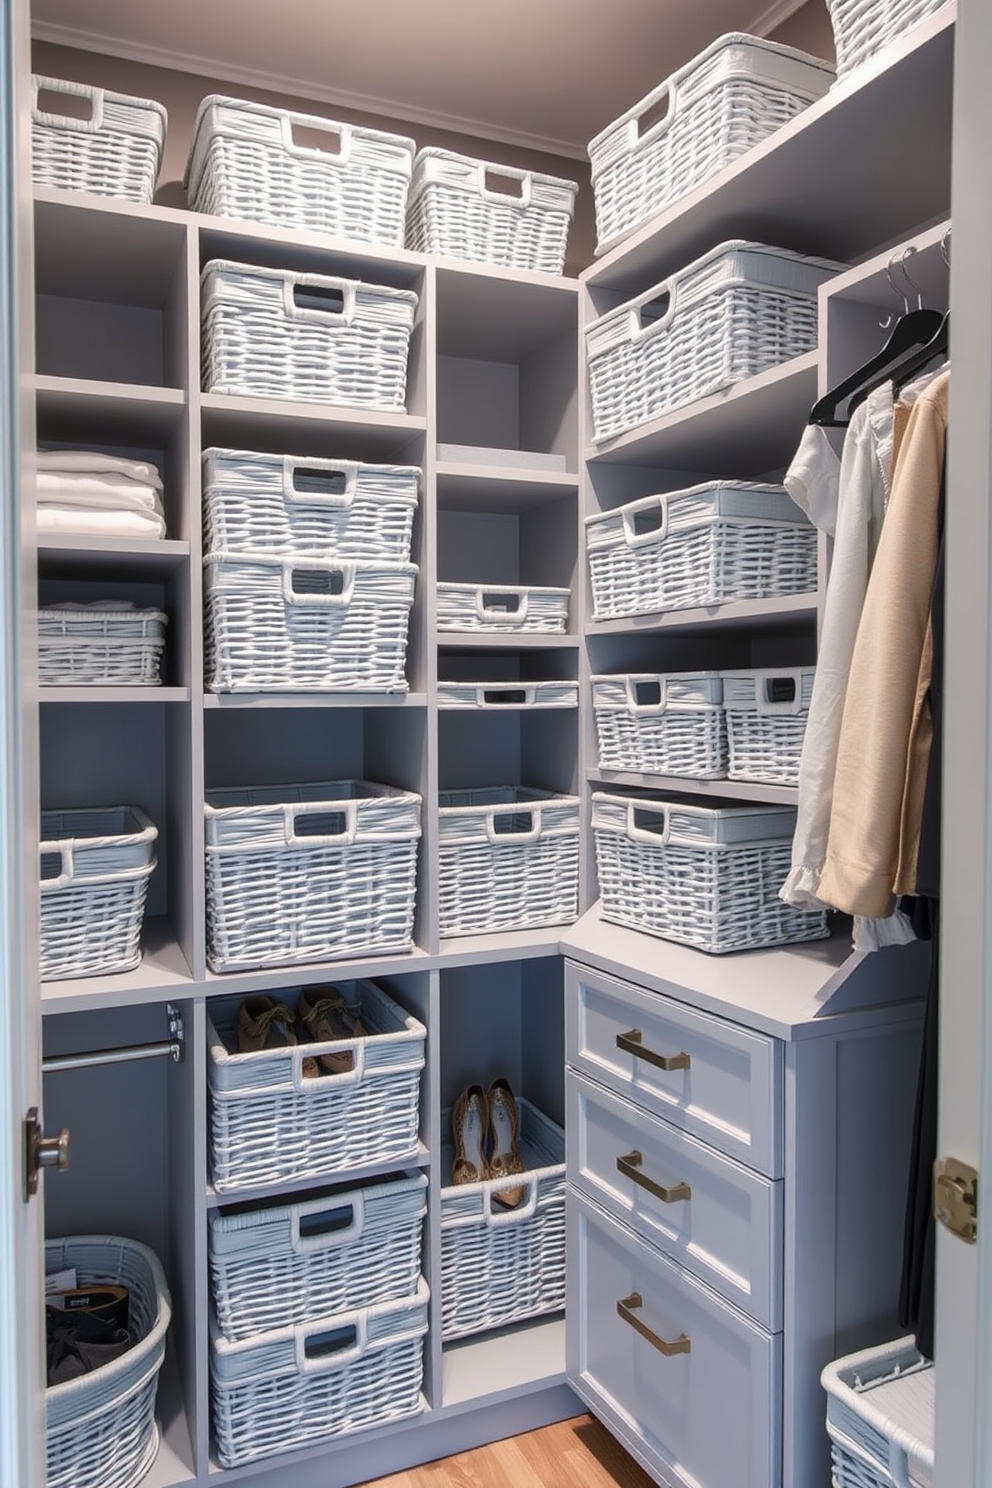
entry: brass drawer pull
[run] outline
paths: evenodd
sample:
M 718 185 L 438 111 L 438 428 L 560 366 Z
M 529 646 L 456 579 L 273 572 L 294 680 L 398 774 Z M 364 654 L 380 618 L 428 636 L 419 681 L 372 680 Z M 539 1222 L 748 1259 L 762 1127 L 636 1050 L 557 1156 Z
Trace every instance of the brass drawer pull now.
M 618 1048 L 666 1071 L 690 1068 L 690 1055 L 685 1052 L 670 1056 L 661 1055 L 643 1046 L 641 1030 L 635 1028 L 616 1036 L 616 1044 Z
M 640 1151 L 635 1150 L 617 1158 L 616 1163 L 618 1170 L 636 1184 L 646 1190 L 666 1204 L 681 1201 L 688 1201 L 691 1197 L 691 1186 L 687 1183 L 681 1182 L 671 1187 L 665 1187 L 647 1176 L 641 1170 L 643 1157 Z
M 691 1339 L 683 1333 L 677 1338 L 671 1341 L 666 1341 L 656 1334 L 641 1320 L 635 1314 L 635 1309 L 639 1309 L 644 1304 L 640 1293 L 635 1292 L 616 1303 L 618 1315 L 665 1357 L 691 1352 Z

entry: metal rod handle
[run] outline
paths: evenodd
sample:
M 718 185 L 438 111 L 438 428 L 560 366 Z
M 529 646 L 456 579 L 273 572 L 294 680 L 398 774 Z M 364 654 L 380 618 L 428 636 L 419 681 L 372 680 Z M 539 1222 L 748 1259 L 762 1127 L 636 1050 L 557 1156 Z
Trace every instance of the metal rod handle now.
M 671 1187 L 665 1187 L 647 1176 L 640 1170 L 644 1159 L 640 1151 L 633 1150 L 627 1154 L 617 1157 L 616 1162 L 618 1170 L 624 1175 L 666 1204 L 681 1201 L 688 1201 L 691 1197 L 691 1186 L 687 1183 L 681 1182 Z
M 691 1352 L 691 1340 L 684 1332 L 677 1338 L 669 1342 L 656 1334 L 640 1319 L 635 1315 L 635 1309 L 642 1308 L 643 1300 L 639 1293 L 635 1292 L 625 1298 L 618 1300 L 616 1304 L 618 1315 L 649 1343 L 666 1357 Z
M 662 1055 L 644 1046 L 642 1041 L 643 1037 L 641 1030 L 635 1028 L 616 1036 L 616 1044 L 618 1048 L 665 1071 L 669 1071 L 690 1068 L 690 1055 L 685 1052 L 670 1056 Z

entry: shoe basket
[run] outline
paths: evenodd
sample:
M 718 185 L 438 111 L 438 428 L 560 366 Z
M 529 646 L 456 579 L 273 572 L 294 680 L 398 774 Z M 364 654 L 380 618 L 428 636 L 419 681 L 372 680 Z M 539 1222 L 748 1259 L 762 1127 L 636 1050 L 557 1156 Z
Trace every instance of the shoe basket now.
M 159 1442 L 155 1405 L 159 1371 L 163 1362 L 171 1310 L 170 1295 L 162 1267 L 152 1250 L 130 1239 L 97 1235 L 72 1237 L 45 1242 L 45 1264 L 47 1273 L 75 1267 L 80 1286 L 103 1282 L 126 1285 L 129 1291 L 129 1328 L 136 1342 L 126 1353 L 80 1377 L 46 1389 L 47 1488 L 132 1488 L 148 1471 L 157 1454 Z
M 222 1467 L 231 1467 L 416 1416 L 422 1411 L 423 1340 L 428 1326 L 429 1291 L 422 1279 L 412 1296 L 334 1314 L 305 1325 L 288 1325 L 235 1343 L 226 1340 L 211 1326 L 211 1391 L 217 1455 Z
M 168 618 L 162 610 L 115 603 L 66 604 L 40 608 L 38 615 L 38 679 L 41 686 L 111 685 L 116 686 L 158 686 L 161 682 L 161 668 Z
M 828 935 L 826 912 L 797 911 L 777 897 L 789 870 L 796 811 L 790 807 L 728 805 L 717 807 L 692 805 L 651 795 L 593 792 L 592 819 L 603 919 L 709 952 L 724 953 L 806 941 Z
M 437 684 L 437 704 L 439 708 L 471 710 L 506 711 L 523 709 L 576 708 L 578 704 L 578 683 L 573 681 L 525 681 L 469 682 L 440 680 Z
M 190 205 L 194 211 L 308 230 L 391 248 L 403 247 L 404 223 L 415 144 L 405 137 L 249 101 L 211 94 L 200 103 L 184 180 Z
M 817 585 L 817 531 L 781 486 L 728 481 L 706 483 L 679 491 L 641 498 L 608 512 L 585 518 L 586 545 L 595 620 L 815 592 Z
M 404 412 L 409 344 L 417 302 L 415 292 L 335 277 L 214 260 L 206 265 L 201 276 L 202 306 L 202 370 L 204 391 L 292 399 Z
M 791 669 L 723 672 L 723 691 L 729 746 L 728 779 L 786 785 L 798 784 L 800 762 L 815 674 L 815 667 Z
M 359 1003 L 366 1036 L 238 1053 L 234 1006 L 217 1003 L 208 1016 L 208 1082 L 212 1179 L 218 1193 L 262 1185 L 341 1174 L 376 1163 L 411 1161 L 419 1151 L 419 1089 L 425 1057 L 426 1029 L 373 982 L 337 982 L 349 1002 Z M 303 1075 L 303 1058 L 347 1051 L 353 1054 L 353 1068 L 342 1073 L 321 1072 L 309 1079 Z
M 599 768 L 609 770 L 708 779 L 724 778 L 727 773 L 727 728 L 722 702 L 723 686 L 719 672 L 694 673 L 605 675 L 592 677 L 593 708 L 599 747 Z
M 565 1298 L 565 1167 L 563 1130 L 524 1099 L 516 1099 L 520 1120 L 519 1143 L 525 1172 L 508 1178 L 442 1187 L 440 1196 L 442 1336 L 446 1341 L 563 1309 Z M 525 1190 L 516 1209 L 505 1208 L 493 1197 L 498 1191 L 520 1187 Z M 450 1174 L 453 1151 L 442 1147 L 442 1172 Z M 450 1132 L 450 1112 L 444 1112 L 444 1129 Z
M 653 214 L 675 202 L 793 118 L 828 90 L 834 72 L 822 61 L 764 39 L 728 33 L 674 73 L 589 143 L 597 227 L 597 254 L 602 254 Z
M 32 76 L 32 176 L 36 185 L 126 199 L 146 204 L 151 203 L 161 161 L 167 121 L 166 109 L 159 103 L 69 81 Z M 91 112 L 87 119 L 38 108 L 39 90 L 87 99 Z
M 569 589 L 528 586 L 481 585 L 440 581 L 436 586 L 437 602 L 437 627 L 439 631 L 487 631 L 495 633 L 534 632 L 564 633 L 567 621 Z
M 934 1421 L 935 1367 L 917 1351 L 913 1338 L 907 1337 L 886 1345 L 852 1354 L 828 1365 L 820 1376 L 827 1395 L 827 1430 L 831 1443 L 833 1488 L 931 1488 L 934 1477 Z
M 520 787 L 508 786 L 441 791 L 438 818 L 439 925 L 441 937 L 517 929 L 528 929 L 574 922 L 578 913 L 579 798 Z
M 578 188 L 576 183 L 545 174 L 489 163 L 437 148 L 419 150 L 414 166 L 407 213 L 406 246 L 414 251 L 485 262 L 500 266 L 562 274 L 567 238 Z
M 941 8 L 948 0 L 825 0 L 833 28 L 837 62 L 837 77 L 844 76 L 898 36 Z
M 141 932 L 148 882 L 155 867 L 154 846 L 158 831 L 138 807 L 122 807 L 42 811 L 41 816 L 40 871 L 41 916 L 40 969 L 43 981 L 132 971 L 141 963 Z
M 724 243 L 655 286 L 597 319 L 585 330 L 594 440 L 600 442 L 813 350 L 817 343 L 817 289 L 842 267 L 837 263 L 736 239 Z

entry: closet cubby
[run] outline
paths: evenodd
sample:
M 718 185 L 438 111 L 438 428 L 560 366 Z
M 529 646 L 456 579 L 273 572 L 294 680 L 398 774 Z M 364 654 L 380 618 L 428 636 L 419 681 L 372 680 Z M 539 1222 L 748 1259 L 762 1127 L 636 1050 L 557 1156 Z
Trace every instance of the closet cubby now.
M 483 711 L 444 710 L 439 719 L 439 783 L 442 791 L 490 786 L 518 785 L 572 795 L 577 785 L 577 714 L 576 710 L 534 708 L 529 710 Z

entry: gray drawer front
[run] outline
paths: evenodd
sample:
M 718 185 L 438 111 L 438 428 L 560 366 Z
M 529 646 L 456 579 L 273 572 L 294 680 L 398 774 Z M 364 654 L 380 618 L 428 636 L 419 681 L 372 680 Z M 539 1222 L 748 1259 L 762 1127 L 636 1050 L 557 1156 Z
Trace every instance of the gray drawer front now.
M 782 1182 L 766 1179 L 660 1119 L 642 1111 L 590 1081 L 569 1071 L 566 1076 L 568 1181 L 644 1239 L 674 1259 L 774 1333 L 782 1327 Z
M 779 1041 L 696 1010 L 679 1001 L 567 961 L 566 966 L 566 1020 L 567 1062 L 574 1068 L 654 1114 L 660 1116 L 770 1178 L 782 1177 L 782 1049 Z M 658 1067 L 661 1059 L 675 1062 L 672 1069 Z

